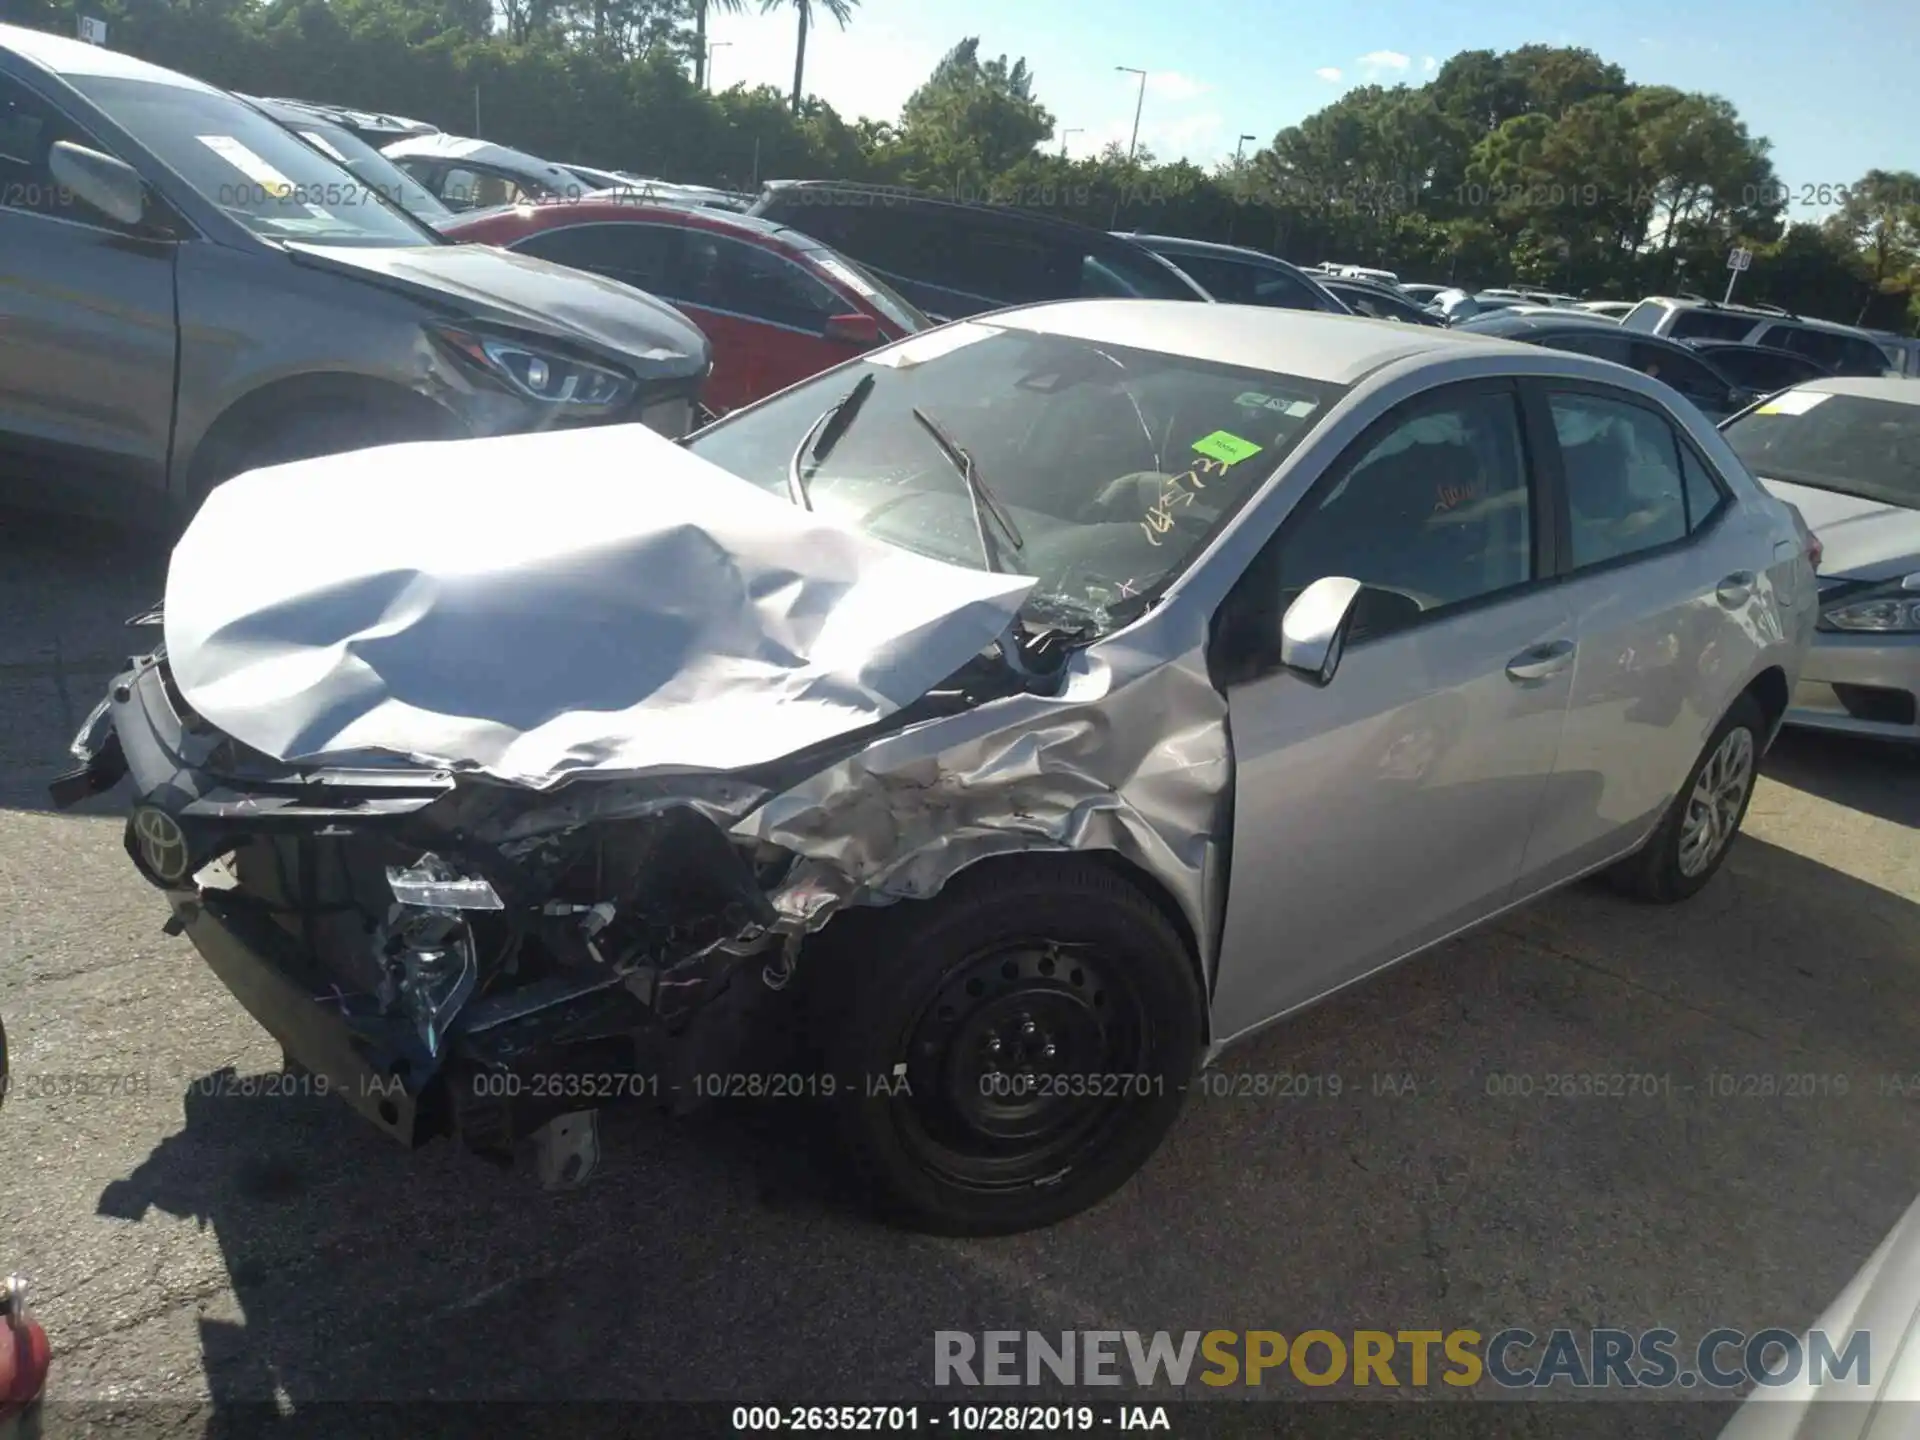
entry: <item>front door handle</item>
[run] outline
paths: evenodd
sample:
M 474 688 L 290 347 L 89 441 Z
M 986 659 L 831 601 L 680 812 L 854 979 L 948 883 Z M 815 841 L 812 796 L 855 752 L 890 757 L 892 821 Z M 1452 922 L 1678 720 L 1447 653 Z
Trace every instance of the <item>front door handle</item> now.
M 1737 608 L 1746 603 L 1752 594 L 1757 579 L 1754 572 L 1744 570 L 1731 573 L 1722 579 L 1716 589 L 1716 597 L 1721 605 L 1730 609 Z
M 1562 671 L 1572 662 L 1576 646 L 1572 640 L 1564 639 L 1528 648 L 1514 657 L 1506 665 L 1506 673 L 1509 679 L 1519 683 L 1532 682 L 1546 679 Z

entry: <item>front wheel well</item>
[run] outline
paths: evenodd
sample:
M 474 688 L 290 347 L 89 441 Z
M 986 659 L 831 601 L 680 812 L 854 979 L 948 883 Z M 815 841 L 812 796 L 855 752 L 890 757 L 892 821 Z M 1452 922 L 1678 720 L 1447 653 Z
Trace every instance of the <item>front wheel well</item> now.
M 304 374 L 271 382 L 233 401 L 208 427 L 191 453 L 185 488 L 174 493 L 178 504 L 193 508 L 212 486 L 243 469 L 248 453 L 280 427 L 316 413 L 338 411 L 418 429 L 424 438 L 450 438 L 465 431 L 449 411 L 424 395 L 393 382 L 347 373 Z
M 1166 885 L 1140 865 L 1114 850 L 1095 849 L 1083 851 L 1055 850 L 1022 850 L 988 855 L 961 867 L 950 876 L 935 896 L 900 900 L 883 907 L 855 906 L 843 910 L 824 927 L 817 938 L 823 938 L 839 928 L 837 939 L 851 939 L 861 916 L 872 917 L 910 905 L 923 904 L 965 879 L 968 884 L 976 883 L 990 873 L 1016 868 L 1030 872 L 1091 861 L 1136 889 L 1163 915 L 1180 940 L 1206 1009 L 1211 996 L 1210 980 L 1201 962 L 1199 947 L 1190 921 Z
M 1765 715 L 1768 727 L 1767 737 L 1769 741 L 1778 730 L 1789 704 L 1789 691 L 1784 670 L 1778 666 L 1768 666 L 1751 680 L 1743 693 L 1753 698 Z

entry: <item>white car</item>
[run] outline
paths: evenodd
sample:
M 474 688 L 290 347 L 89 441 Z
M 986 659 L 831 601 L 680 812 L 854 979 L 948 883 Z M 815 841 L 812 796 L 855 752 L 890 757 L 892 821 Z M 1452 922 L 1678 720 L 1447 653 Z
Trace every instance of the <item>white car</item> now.
M 132 775 L 129 854 L 207 961 L 297 1062 L 398 1140 L 448 1133 L 494 1148 L 534 1129 L 582 1147 L 594 1106 L 775 1068 L 740 1007 L 779 1006 L 821 1057 L 805 1092 L 830 1105 L 869 1194 L 894 1214 L 938 1231 L 999 1232 L 1059 1221 L 1119 1187 L 1159 1145 L 1203 1064 L 1259 1028 L 1551 889 L 1602 869 L 1643 900 L 1677 902 L 1707 886 L 1733 841 L 1813 628 L 1811 539 L 1674 390 L 1623 366 L 1535 346 L 1319 312 L 1127 299 L 1020 306 L 908 337 L 731 414 L 678 445 L 637 426 L 381 450 L 248 474 L 221 486 L 172 554 L 164 649 L 119 677 L 79 740 L 62 800 Z M 585 1068 L 659 1083 L 570 1088 L 538 1104 L 512 1077 Z M 552 1174 L 592 1169 L 577 1147 Z
M 1794 505 L 1822 545 L 1819 626 L 1786 720 L 1796 726 L 1912 743 L 1920 742 L 1920 386 L 1897 376 L 1877 379 L 1833 377 L 1802 383 L 1734 416 L 1723 427 L 1728 443 L 1774 494 Z

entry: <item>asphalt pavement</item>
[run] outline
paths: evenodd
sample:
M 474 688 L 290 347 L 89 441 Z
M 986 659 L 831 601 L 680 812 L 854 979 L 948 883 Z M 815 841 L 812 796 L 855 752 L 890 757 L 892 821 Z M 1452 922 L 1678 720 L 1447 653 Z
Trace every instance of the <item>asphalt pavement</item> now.
M 1291 1097 L 1253 1078 L 1195 1095 L 1163 1150 L 1130 1186 L 1091 1213 L 1045 1232 L 988 1242 L 926 1239 L 877 1226 L 850 1195 L 796 1100 L 679 1119 L 638 1112 L 607 1123 L 603 1171 L 581 1192 L 556 1195 L 442 1145 L 404 1154 L 332 1100 L 246 1093 L 245 1080 L 278 1070 L 279 1051 L 205 969 L 121 851 L 120 795 L 54 814 L 43 790 L 69 736 L 138 640 L 121 623 L 160 595 L 165 557 L 110 531 L 0 516 L 0 1000 L 19 1077 L 90 1076 L 83 1094 L 17 1089 L 0 1117 L 0 1264 L 29 1272 L 56 1352 L 52 1419 L 102 1413 L 177 1400 L 221 1406 L 369 1399 L 700 1399 L 849 1402 L 933 1395 L 934 1331 L 1626 1327 L 1802 1329 L 1825 1307 L 1920 1190 L 1920 762 L 1878 748 L 1789 736 L 1775 751 L 1729 864 L 1691 904 L 1649 909 L 1583 884 L 1359 986 L 1228 1056 L 1225 1075 L 1320 1077 Z M 1617 1413 L 1613 1433 L 1712 1434 L 1721 1413 L 1681 1397 Z M 1624 1092 L 1551 1094 L 1566 1075 L 1642 1077 Z

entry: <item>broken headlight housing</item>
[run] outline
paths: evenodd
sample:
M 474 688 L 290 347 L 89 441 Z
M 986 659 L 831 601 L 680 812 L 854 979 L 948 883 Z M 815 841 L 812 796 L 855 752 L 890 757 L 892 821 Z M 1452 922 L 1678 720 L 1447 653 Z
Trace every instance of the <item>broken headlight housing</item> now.
M 611 411 L 625 406 L 637 392 L 637 382 L 632 376 L 524 340 L 481 334 L 451 327 L 436 327 L 434 334 L 466 360 L 520 397 L 547 404 L 585 411 Z
M 464 912 L 502 910 L 502 901 L 486 879 L 460 873 L 441 858 L 429 852 L 409 867 L 388 867 L 386 877 L 394 899 L 386 924 L 375 932 L 374 946 L 387 978 L 380 997 L 384 1004 L 402 1003 L 429 1055 L 439 1056 L 450 1025 L 477 985 L 479 966 L 477 941 Z

